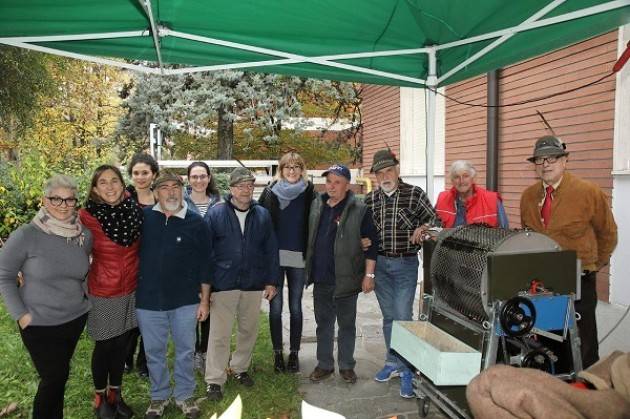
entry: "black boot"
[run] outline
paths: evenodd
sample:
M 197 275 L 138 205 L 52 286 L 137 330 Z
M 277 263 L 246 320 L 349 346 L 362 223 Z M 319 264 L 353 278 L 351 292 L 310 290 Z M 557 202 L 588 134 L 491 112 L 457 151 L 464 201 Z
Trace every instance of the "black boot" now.
M 108 402 L 105 392 L 100 391 L 95 393 L 95 396 L 93 404 L 95 415 L 97 419 L 115 419 L 115 408 L 111 405 Z
M 139 349 L 138 354 L 136 360 L 136 367 L 139 375 L 144 378 L 149 378 L 149 371 L 148 371 L 146 358 L 143 341 L 142 337 L 140 337 L 139 344 Z
M 287 371 L 291 373 L 296 373 L 300 371 L 298 352 L 296 351 L 291 351 L 288 360 L 287 367 Z
M 282 351 L 274 351 L 274 371 L 277 372 L 285 372 L 286 370 L 283 356 Z
M 107 399 L 110 405 L 112 405 L 115 411 L 116 419 L 124 419 L 131 418 L 134 414 L 132 409 L 126 404 L 122 397 L 120 388 L 110 388 L 108 391 Z

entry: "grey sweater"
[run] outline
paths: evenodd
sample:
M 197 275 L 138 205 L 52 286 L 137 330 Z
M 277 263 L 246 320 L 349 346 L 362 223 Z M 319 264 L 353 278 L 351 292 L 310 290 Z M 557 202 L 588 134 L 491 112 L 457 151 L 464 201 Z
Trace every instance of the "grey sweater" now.
M 92 247 L 92 237 L 90 231 L 84 228 L 85 238 L 83 246 L 79 246 L 76 240 L 68 240 L 61 236 L 47 234 L 30 222 L 14 231 L 0 251 L 0 292 L 10 315 L 16 320 L 28 312 L 32 315 L 32 326 L 49 326 L 62 324 L 75 319 L 89 311 L 89 303 L 86 296 L 84 281 L 89 268 L 89 257 Z M 16 278 L 19 271 L 23 272 L 24 284 L 20 289 L 16 285 Z

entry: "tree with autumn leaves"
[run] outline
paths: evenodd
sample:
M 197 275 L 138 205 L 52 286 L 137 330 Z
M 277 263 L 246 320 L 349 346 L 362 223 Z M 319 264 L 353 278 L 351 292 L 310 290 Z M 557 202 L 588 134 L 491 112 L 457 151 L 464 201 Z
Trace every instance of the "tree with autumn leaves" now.
M 89 174 L 94 167 L 105 162 L 124 164 L 133 153 L 148 148 L 148 127 L 150 123 L 159 123 L 166 137 L 166 157 L 182 159 L 212 159 L 216 158 L 273 159 L 289 150 L 297 150 L 312 164 L 334 161 L 356 161 L 359 142 L 353 137 L 360 126 L 360 86 L 348 83 L 313 80 L 295 77 L 232 71 L 165 77 L 145 75 L 115 68 L 8 47 L 0 47 L 0 138 L 0 238 L 5 236 L 22 223 L 28 221 L 39 207 L 42 184 L 53 172 L 72 174 L 80 181 L 84 195 Z M 295 123 L 305 117 L 316 116 L 330 118 L 331 124 L 340 119 L 352 120 L 352 129 L 324 142 L 325 129 L 317 135 L 307 134 Z M 292 121 L 290 129 L 286 129 L 287 121 Z

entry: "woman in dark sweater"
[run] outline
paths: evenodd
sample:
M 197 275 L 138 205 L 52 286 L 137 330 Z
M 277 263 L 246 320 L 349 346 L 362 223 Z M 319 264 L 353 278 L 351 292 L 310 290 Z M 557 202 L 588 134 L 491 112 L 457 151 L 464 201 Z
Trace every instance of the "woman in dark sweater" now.
M 88 333 L 95 342 L 91 365 L 95 391 L 94 407 L 97 419 L 129 418 L 134 414 L 121 397 L 122 379 L 127 347 L 131 332 L 137 325 L 135 309 L 135 294 L 139 265 L 139 240 L 143 218 L 142 209 L 126 190 L 120 169 L 110 165 L 102 165 L 96 169 L 91 182 L 89 195 L 84 209 L 79 210 L 81 221 L 92 233 L 93 239 L 92 262 L 88 278 L 88 293 L 92 307 L 88 317 Z
M 126 189 L 141 207 L 153 206 L 156 202 L 151 185 L 159 173 L 159 167 L 157 162 L 151 155 L 141 152 L 134 155 L 128 165 L 128 173 L 131 179 L 132 185 L 128 185 Z M 136 366 L 138 373 L 141 377 L 148 377 L 148 371 L 143 343 L 140 335 L 139 328 L 136 327 L 131 331 L 126 352 L 125 371 L 130 372 L 133 370 L 136 347 L 139 347 L 136 362 Z
M 70 369 L 70 361 L 86 322 L 89 303 L 84 291 L 84 282 L 89 266 L 89 257 L 92 247 L 92 234 L 81 225 L 75 211 L 77 186 L 75 181 L 68 176 L 54 175 L 44 187 L 43 205 L 31 222 L 14 231 L 0 252 L 0 290 L 9 314 L 18 324 L 23 342 L 30 355 L 40 380 L 33 404 L 33 419 L 63 419 L 64 392 Z M 24 279 L 16 284 L 16 278 L 21 271 Z
M 299 372 L 299 356 L 303 322 L 301 301 L 305 283 L 304 270 L 304 259 L 308 234 L 308 220 L 311 201 L 316 197 L 313 185 L 307 178 L 304 159 L 296 152 L 288 152 L 280 158 L 277 180 L 265 188 L 259 199 L 259 203 L 271 213 L 272 218 L 279 245 L 280 269 L 279 287 L 277 295 L 271 300 L 269 316 L 272 342 L 274 353 L 274 367 L 277 372 Z M 282 286 L 286 275 L 289 300 L 290 322 L 290 352 L 287 365 L 284 364 L 282 337 L 282 320 L 283 298 Z

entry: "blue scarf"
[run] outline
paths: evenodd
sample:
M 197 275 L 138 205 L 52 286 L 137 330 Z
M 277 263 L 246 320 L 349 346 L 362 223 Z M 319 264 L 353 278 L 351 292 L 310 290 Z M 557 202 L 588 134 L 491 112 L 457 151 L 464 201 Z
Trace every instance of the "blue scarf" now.
M 302 193 L 304 192 L 307 186 L 305 181 L 301 179 L 297 182 L 293 184 L 283 179 L 281 179 L 273 185 L 271 189 L 278 199 L 279 203 L 280 209 L 283 210 L 288 207 L 292 200 L 298 197 Z

